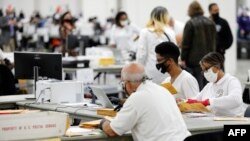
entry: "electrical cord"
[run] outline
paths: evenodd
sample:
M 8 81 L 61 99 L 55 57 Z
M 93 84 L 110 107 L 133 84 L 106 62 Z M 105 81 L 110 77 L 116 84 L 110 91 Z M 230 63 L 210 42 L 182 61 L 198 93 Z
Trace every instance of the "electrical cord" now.
M 43 104 L 37 101 L 39 100 L 39 99 L 42 94 L 44 94 L 45 90 L 49 89 L 51 94 L 51 88 L 47 87 L 47 88 L 42 89 L 39 94 L 38 99 L 37 97 L 35 101 L 30 103 L 26 103 L 24 104 L 25 108 L 28 106 L 30 106 L 32 104 Z
M 39 95 L 35 102 L 36 103 L 38 103 L 38 101 L 41 95 L 44 94 L 45 94 L 45 90 L 48 90 L 46 89 L 50 90 L 50 95 L 51 93 L 51 89 L 52 88 L 48 87 L 46 88 L 45 88 L 41 90 Z M 43 102 L 42 101 L 42 103 L 43 103 Z

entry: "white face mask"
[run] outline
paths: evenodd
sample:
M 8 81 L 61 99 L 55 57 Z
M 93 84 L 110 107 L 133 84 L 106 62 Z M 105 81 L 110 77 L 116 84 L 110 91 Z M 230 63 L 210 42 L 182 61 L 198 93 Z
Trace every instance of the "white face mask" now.
M 129 22 L 127 21 L 129 20 L 122 20 L 124 21 L 120 21 L 120 24 L 123 26 L 127 26 Z
M 214 73 L 212 69 L 212 66 L 208 71 L 204 72 L 204 77 L 205 77 L 207 81 L 212 82 L 213 82 L 213 83 L 217 81 L 218 75 L 218 73 Z

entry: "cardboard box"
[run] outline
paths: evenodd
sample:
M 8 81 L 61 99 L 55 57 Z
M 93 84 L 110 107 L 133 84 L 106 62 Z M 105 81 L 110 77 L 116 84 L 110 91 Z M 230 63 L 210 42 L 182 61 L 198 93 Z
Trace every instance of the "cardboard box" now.
M 6 114 L 0 115 L 0 140 L 22 140 L 35 139 L 48 138 L 55 137 L 59 137 L 65 134 L 66 131 L 69 126 L 69 119 L 68 114 L 64 113 L 52 112 L 30 112 L 32 113 L 16 114 Z

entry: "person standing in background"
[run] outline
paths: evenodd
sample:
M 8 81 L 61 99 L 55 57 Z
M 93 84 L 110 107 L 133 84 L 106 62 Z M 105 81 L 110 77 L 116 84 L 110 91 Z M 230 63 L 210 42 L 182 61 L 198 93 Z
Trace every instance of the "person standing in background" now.
M 233 36 L 230 27 L 228 23 L 225 19 L 221 18 L 219 14 L 219 8 L 217 4 L 215 3 L 211 3 L 208 8 L 209 10 L 210 16 L 209 18 L 213 20 L 216 25 L 216 30 L 217 34 L 216 39 L 217 37 L 216 44 L 216 52 L 220 53 L 223 57 L 225 57 L 225 53 L 226 49 L 230 48 L 233 42 Z
M 15 14 L 14 9 L 12 6 L 8 6 L 8 8 L 6 10 L 6 16 L 1 17 L 0 20 L 0 27 L 1 31 L 0 38 L 0 48 L 1 48 L 5 51 L 10 52 L 15 51 L 16 47 L 17 47 L 16 38 L 16 30 L 18 29 L 17 24 L 16 18 Z
M 61 23 L 59 28 L 59 32 L 62 42 L 62 53 L 64 57 L 66 52 L 70 53 L 68 55 L 72 56 L 76 56 L 79 54 L 72 49 L 68 49 L 66 43 L 67 45 L 66 41 L 69 35 L 72 34 L 73 30 L 77 27 L 75 27 L 75 22 L 76 20 L 72 15 L 70 11 L 68 11 L 63 14 L 62 15 L 60 19 L 60 23 Z
M 182 42 L 183 34 L 183 32 L 185 24 L 180 21 L 177 20 L 172 17 L 171 16 L 169 22 L 170 28 L 171 26 L 174 31 L 175 32 L 177 45 L 180 46 Z
M 237 20 L 239 28 L 238 35 L 239 33 L 239 38 L 241 39 L 245 39 L 245 40 L 249 39 L 250 27 L 250 18 L 248 14 L 248 10 L 249 12 L 248 8 L 244 8 L 242 11 L 242 12 L 237 18 Z
M 161 6 L 158 6 L 153 9 L 150 16 L 150 19 L 145 29 L 142 30 L 139 39 L 138 43 L 138 47 L 136 57 L 136 61 L 145 66 L 145 70 L 148 77 L 153 79 L 152 80 L 152 81 L 158 84 L 160 84 L 166 79 L 168 75 L 164 74 L 157 70 L 156 66 L 154 65 L 157 63 L 156 58 L 155 47 L 160 43 L 165 41 L 169 41 L 174 43 L 175 45 L 176 43 L 175 34 L 171 27 L 168 24 L 169 20 L 169 16 L 168 12 L 166 8 Z
M 135 52 L 136 50 L 136 41 L 137 41 L 139 36 L 140 30 L 138 27 L 133 24 L 130 23 L 127 13 L 123 11 L 119 11 L 121 12 L 118 12 L 115 18 L 115 24 L 112 26 L 111 31 L 110 39 L 110 43 L 109 43 L 111 47 L 115 47 L 121 51 L 121 53 L 123 60 L 129 60 L 129 52 Z
M 198 81 L 200 90 L 204 87 L 207 82 L 206 81 L 204 77 L 201 73 L 201 69 L 199 65 L 199 61 L 201 60 L 203 56 L 210 52 L 215 51 L 216 47 L 216 30 L 214 22 L 212 21 L 208 18 L 204 16 L 203 17 L 204 12 L 200 4 L 196 1 L 194 1 L 189 5 L 188 14 L 189 15 L 191 19 L 186 23 L 184 30 L 182 45 L 181 47 L 182 49 L 181 55 L 182 65 L 187 67 L 191 70 L 193 75 L 197 80 Z

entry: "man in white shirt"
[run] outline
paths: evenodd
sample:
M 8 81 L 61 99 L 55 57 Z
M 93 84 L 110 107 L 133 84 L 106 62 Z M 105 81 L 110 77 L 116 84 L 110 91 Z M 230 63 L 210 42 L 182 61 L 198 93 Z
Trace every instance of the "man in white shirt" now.
M 199 93 L 199 86 L 197 80 L 188 72 L 182 69 L 178 64 L 178 59 L 180 55 L 180 53 L 179 49 L 174 43 L 170 42 L 163 42 L 159 44 L 155 47 L 156 56 L 158 64 L 156 64 L 157 69 L 161 71 L 163 73 L 169 73 L 170 77 L 168 77 L 161 83 L 163 84 L 168 83 L 172 84 L 175 89 L 176 89 L 177 93 L 174 94 L 175 98 L 180 99 L 186 99 L 194 97 Z
M 132 63 L 127 65 L 123 68 L 121 73 L 124 91 L 129 95 L 129 97 L 124 104 L 122 109 L 117 115 L 114 120 L 110 121 L 104 120 L 100 123 L 100 127 L 108 136 L 112 136 L 121 135 L 131 130 L 134 141 L 183 141 L 186 137 L 190 135 L 189 131 L 188 131 L 184 121 L 174 99 L 168 91 L 164 88 L 145 79 L 145 71 L 143 66 L 136 63 Z

